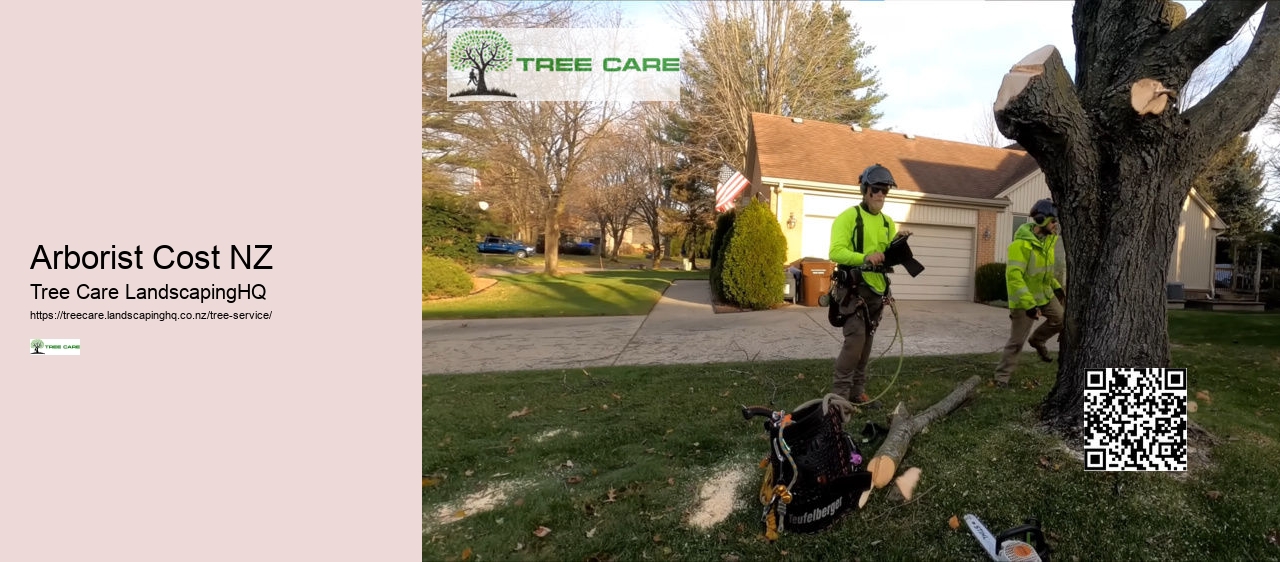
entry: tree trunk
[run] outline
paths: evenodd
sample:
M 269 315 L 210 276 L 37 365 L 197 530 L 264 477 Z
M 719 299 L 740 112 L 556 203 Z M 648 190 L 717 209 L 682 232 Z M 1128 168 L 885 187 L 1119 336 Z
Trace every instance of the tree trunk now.
M 1082 431 L 1085 370 L 1112 367 L 1168 367 L 1169 355 L 1166 315 L 1166 277 L 1183 204 L 1195 175 L 1219 148 L 1258 122 L 1280 89 L 1280 68 L 1273 63 L 1280 54 L 1280 0 L 1210 1 L 1184 21 L 1167 1 L 1094 0 L 1074 4 L 1073 19 L 1077 70 L 1074 83 L 1054 46 L 1042 47 L 1015 64 L 1001 83 L 993 109 L 1001 134 L 1018 142 L 1039 164 L 1058 210 L 1069 280 L 1057 381 L 1041 405 L 1041 421 L 1069 437 Z M 1213 91 L 1187 109 L 1177 91 L 1185 87 L 1194 69 L 1232 38 L 1263 4 L 1267 5 L 1246 54 Z
M 564 202 L 558 197 L 553 194 L 551 202 L 547 207 L 546 219 L 544 233 L 544 273 L 553 276 L 558 276 L 558 249 L 560 238 L 560 220 L 564 211 Z
M 485 78 L 485 68 L 479 67 L 477 75 L 477 93 L 487 93 L 488 91 Z
M 1108 210 L 1099 202 L 1084 202 L 1077 213 L 1105 215 L 1098 225 L 1082 228 L 1070 218 L 1063 217 L 1062 234 L 1071 278 L 1092 280 L 1069 285 L 1064 329 L 1060 337 L 1058 380 L 1042 403 L 1041 420 L 1064 435 L 1075 437 L 1083 423 L 1083 394 L 1086 369 L 1113 367 L 1167 367 L 1169 352 L 1165 307 L 1167 274 L 1182 207 L 1161 191 L 1161 186 L 1186 181 L 1149 168 L 1125 173 L 1124 166 L 1113 184 L 1120 187 L 1125 206 Z
M 623 228 L 613 228 L 611 231 L 611 235 L 613 244 L 611 249 L 610 256 L 611 261 L 617 262 L 620 248 L 625 231 L 625 227 Z

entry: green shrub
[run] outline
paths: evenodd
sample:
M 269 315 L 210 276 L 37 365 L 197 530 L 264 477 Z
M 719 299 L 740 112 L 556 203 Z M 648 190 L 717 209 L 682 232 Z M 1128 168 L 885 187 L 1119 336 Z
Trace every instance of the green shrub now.
M 471 277 L 462 266 L 450 260 L 430 255 L 422 255 L 422 293 L 424 300 L 428 298 L 455 297 L 469 294 L 473 286 Z
M 725 250 L 727 241 L 731 235 L 737 213 L 734 209 L 722 214 L 717 218 L 715 228 L 712 235 L 710 252 L 711 268 L 709 273 L 710 285 L 715 295 L 722 300 L 726 298 L 723 289 L 721 276 Z
M 978 302 L 1007 301 L 1007 288 L 1005 274 L 1006 263 L 992 262 L 978 267 L 975 274 L 975 284 L 976 294 Z
M 445 258 L 467 265 L 478 258 L 476 242 L 480 234 L 481 225 L 478 208 L 461 197 L 445 194 L 424 194 L 422 204 L 422 241 L 424 253 Z
M 766 203 L 753 200 L 740 214 L 735 221 L 724 251 L 721 278 L 726 299 L 741 306 L 757 310 L 770 308 L 782 301 L 785 282 L 785 272 L 783 266 L 786 254 L 786 240 L 776 219 Z

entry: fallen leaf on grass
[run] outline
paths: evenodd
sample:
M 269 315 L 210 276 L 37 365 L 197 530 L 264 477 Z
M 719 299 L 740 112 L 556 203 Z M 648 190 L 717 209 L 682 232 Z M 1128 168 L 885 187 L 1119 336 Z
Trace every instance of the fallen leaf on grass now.
M 580 408 L 576 411 L 580 412 L 583 412 L 588 410 L 592 407 L 589 406 L 584 407 Z
M 472 550 L 470 547 L 466 547 L 462 553 L 461 558 L 462 561 L 466 561 L 470 559 L 472 555 Z
M 531 412 L 527 406 L 520 410 L 511 412 L 508 416 L 509 419 L 512 419 L 525 416 Z
M 541 538 L 545 537 L 551 533 L 551 529 L 544 526 L 540 526 L 532 533 L 537 537 Z
M 616 501 L 616 491 L 614 488 L 610 488 L 607 493 L 606 503 L 611 503 Z
M 568 460 L 560 466 L 563 468 L 572 468 L 575 466 L 574 465 L 571 460 Z
M 1266 536 L 1266 542 L 1274 546 L 1280 546 L 1280 532 L 1276 529 L 1270 529 Z
M 1217 500 L 1221 498 L 1223 494 L 1219 491 L 1209 491 L 1206 495 L 1212 500 Z
M 433 478 L 423 477 L 422 482 L 422 487 L 426 487 L 438 485 L 439 481 Z
M 674 477 L 669 477 L 667 482 L 668 482 L 669 485 L 674 486 L 675 485 L 675 481 Z
M 720 395 L 722 397 L 727 397 L 730 395 L 730 391 L 727 390 Z
M 1207 404 L 1212 404 L 1212 398 L 1208 392 L 1209 391 L 1198 391 L 1195 396 L 1196 399 L 1203 402 Z
M 593 538 L 594 535 L 596 531 L 596 527 L 592 528 L 586 532 L 586 537 L 589 538 Z
M 1044 468 L 1048 468 L 1051 466 L 1049 460 L 1045 457 L 1040 457 L 1039 462 L 1040 466 Z
M 712 406 L 710 409 L 710 413 L 716 413 L 718 409 L 716 407 Z
M 464 475 L 469 477 L 474 475 L 474 470 L 466 470 L 464 473 Z
M 661 543 L 662 539 L 660 534 L 655 534 L 652 539 L 654 543 Z
M 513 550 L 515 551 L 519 551 L 523 549 L 524 547 L 523 543 L 517 543 L 517 544 Z
M 518 498 L 514 503 L 514 505 L 518 507 L 523 505 L 524 503 L 524 499 L 522 498 Z
M 1194 413 L 1198 411 L 1198 406 L 1197 402 L 1193 401 L 1188 401 L 1188 411 L 1192 413 Z
M 949 518 L 948 524 L 952 530 L 957 530 L 960 525 L 957 516 L 954 515 Z
M 622 398 L 623 397 L 616 393 L 611 393 L 611 397 L 616 400 L 620 401 Z
M 583 481 L 583 478 L 575 475 L 576 476 L 571 476 L 566 480 L 568 484 L 572 485 L 580 483 Z
M 803 380 L 805 377 L 803 373 L 799 373 L 794 377 L 798 380 Z
M 458 510 L 453 513 L 453 517 L 456 519 L 461 519 L 466 517 L 466 513 L 465 510 Z

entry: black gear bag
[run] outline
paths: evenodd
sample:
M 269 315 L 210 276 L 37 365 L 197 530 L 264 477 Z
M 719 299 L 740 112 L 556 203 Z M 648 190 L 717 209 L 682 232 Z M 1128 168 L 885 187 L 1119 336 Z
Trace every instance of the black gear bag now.
M 764 427 L 770 438 L 770 455 L 759 464 L 765 471 L 760 490 L 760 499 L 764 507 L 762 516 L 766 537 L 775 541 L 783 530 L 805 533 L 817 532 L 831 525 L 851 507 L 855 507 L 862 493 L 871 488 L 871 474 L 864 469 L 861 455 L 851 436 L 844 431 L 844 425 L 854 406 L 836 394 L 827 394 L 824 398 L 808 401 L 789 413 L 758 407 L 742 409 L 744 417 L 765 416 L 769 418 Z

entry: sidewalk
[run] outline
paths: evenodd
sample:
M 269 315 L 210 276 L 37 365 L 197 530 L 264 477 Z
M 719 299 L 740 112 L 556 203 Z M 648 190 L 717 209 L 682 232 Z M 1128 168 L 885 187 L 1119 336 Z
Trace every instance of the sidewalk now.
M 712 309 L 708 280 L 680 280 L 669 288 L 648 316 L 635 316 L 422 321 L 423 374 L 465 373 L 626 365 L 691 364 L 757 360 L 806 359 L 834 359 L 842 340 L 840 329 L 828 325 L 825 308 L 790 305 L 776 310 L 717 314 Z M 974 303 L 950 301 L 898 301 L 905 356 L 997 352 L 1009 337 L 1008 310 Z M 877 356 L 894 335 L 895 323 L 891 310 L 886 312 L 874 342 Z M 886 356 L 897 355 L 897 342 Z M 1048 343 L 1056 351 L 1056 338 Z

